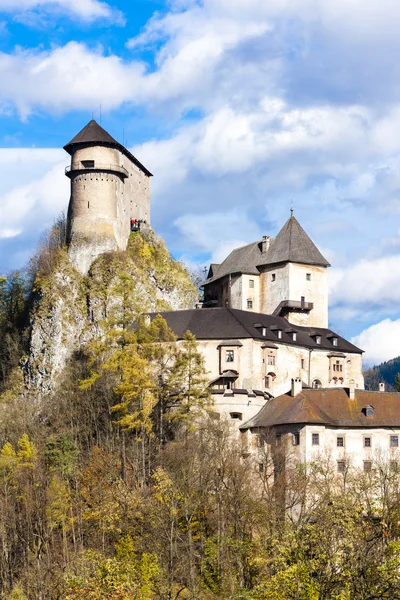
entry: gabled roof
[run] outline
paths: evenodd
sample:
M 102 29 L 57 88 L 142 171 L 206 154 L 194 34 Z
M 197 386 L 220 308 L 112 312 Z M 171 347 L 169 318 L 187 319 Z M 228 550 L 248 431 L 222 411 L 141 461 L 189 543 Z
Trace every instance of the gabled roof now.
M 261 242 L 254 242 L 245 246 L 234 249 L 220 265 L 213 265 L 212 274 L 207 280 L 206 284 L 217 280 L 229 274 L 239 273 L 259 275 L 259 271 L 256 266 L 260 261 L 262 256 L 261 247 Z
M 329 263 L 323 256 L 299 223 L 296 218 L 292 215 L 275 238 L 271 242 L 268 252 L 262 258 L 258 265 L 269 265 L 289 262 L 328 267 Z
M 217 307 L 213 308 L 182 310 L 158 313 L 151 313 L 149 317 L 154 318 L 156 314 L 160 314 L 166 320 L 168 325 L 177 335 L 178 339 L 182 339 L 187 330 L 191 331 L 198 340 L 238 340 L 252 338 L 267 343 L 273 343 L 272 347 L 281 344 L 311 348 L 316 350 L 333 351 L 331 350 L 361 354 L 361 350 L 337 334 L 337 345 L 333 349 L 332 339 L 329 335 L 333 331 L 323 328 L 313 328 L 289 324 L 286 318 L 236 309 Z M 309 334 L 316 332 L 321 338 L 321 343 L 317 344 L 314 338 Z M 296 340 L 285 330 L 289 328 L 297 333 Z M 279 329 L 282 333 L 279 339 L 278 335 Z
M 94 145 L 103 145 L 116 148 L 125 155 L 148 176 L 153 176 L 125 147 L 116 140 L 102 127 L 93 119 L 68 143 L 64 146 L 64 150 L 70 154 L 71 154 L 81 145 L 87 146 Z
M 400 393 L 390 393 L 355 390 L 355 399 L 350 399 L 348 390 L 344 388 L 310 389 L 304 389 L 294 397 L 288 394 L 282 395 L 272 399 L 261 409 L 257 415 L 242 425 L 242 429 L 258 427 L 272 427 L 280 425 L 301 424 L 318 424 L 336 427 L 400 427 Z M 364 409 L 371 404 L 375 407 L 373 416 L 367 417 Z

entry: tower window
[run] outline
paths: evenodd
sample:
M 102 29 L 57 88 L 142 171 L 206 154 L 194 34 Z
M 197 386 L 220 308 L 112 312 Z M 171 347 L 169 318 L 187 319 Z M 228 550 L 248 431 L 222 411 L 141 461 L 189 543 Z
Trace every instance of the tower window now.
M 247 301 L 247 308 L 249 309 L 253 308 L 253 300 L 249 299 Z
M 305 367 L 305 359 L 301 359 L 301 369 L 304 369 Z
M 93 160 L 85 160 L 81 161 L 81 163 L 84 168 L 94 168 L 95 166 L 95 161 Z
M 309 281 L 311 280 L 311 273 L 307 273 L 306 276 L 306 280 Z
M 276 279 L 276 274 L 272 274 L 271 276 L 271 280 L 273 283 Z
M 250 279 L 249 282 L 249 288 L 252 289 L 254 288 L 254 279 Z
M 317 433 L 313 433 L 312 436 L 312 445 L 319 445 L 319 434 Z
M 298 432 L 293 434 L 293 445 L 296 446 L 300 445 L 300 433 Z

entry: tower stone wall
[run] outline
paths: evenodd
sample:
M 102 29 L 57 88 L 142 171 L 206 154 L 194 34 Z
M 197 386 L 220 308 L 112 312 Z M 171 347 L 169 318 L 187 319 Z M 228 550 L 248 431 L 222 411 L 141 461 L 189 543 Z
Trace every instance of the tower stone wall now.
M 132 220 L 140 220 L 149 224 L 150 220 L 150 190 L 149 179 L 151 174 L 121 145 L 92 120 L 65 148 L 71 155 L 71 164 L 66 173 L 71 181 L 71 193 L 68 211 L 68 237 L 69 255 L 72 263 L 82 274 L 86 274 L 95 258 L 104 252 L 126 249 L 130 233 Z

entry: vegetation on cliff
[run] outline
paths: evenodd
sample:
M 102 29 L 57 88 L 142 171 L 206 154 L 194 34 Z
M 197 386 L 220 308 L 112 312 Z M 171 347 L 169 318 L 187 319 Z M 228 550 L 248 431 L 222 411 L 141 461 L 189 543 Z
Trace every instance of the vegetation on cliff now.
M 400 372 L 400 357 L 397 357 L 365 370 L 364 373 L 365 383 L 366 389 L 370 389 L 375 390 L 379 389 L 379 383 L 384 382 L 388 391 L 393 390 L 400 391 L 400 387 L 399 383 L 396 379 Z

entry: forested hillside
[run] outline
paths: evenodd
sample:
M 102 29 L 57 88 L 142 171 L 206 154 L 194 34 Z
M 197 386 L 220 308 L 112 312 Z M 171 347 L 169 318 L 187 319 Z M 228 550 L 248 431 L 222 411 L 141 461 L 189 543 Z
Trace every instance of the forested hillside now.
M 377 390 L 380 382 L 385 382 L 387 391 L 396 389 L 396 378 L 400 371 L 400 357 L 395 358 L 368 369 L 364 373 L 366 390 L 367 389 Z
M 95 263 L 88 278 L 80 278 L 68 267 L 62 235 L 49 238 L 25 274 L 13 274 L 1 280 L 0 312 L 1 346 L 0 495 L 0 597 L 5 600 L 292 600 L 400 598 L 400 473 L 381 456 L 371 474 L 354 472 L 348 462 L 342 475 L 327 455 L 304 467 L 291 461 L 290 449 L 280 448 L 275 466 L 261 438 L 256 460 L 249 451 L 247 435 L 233 435 L 229 425 L 212 410 L 203 362 L 190 331 L 180 344 L 160 316 L 149 323 L 144 313 L 151 307 L 166 307 L 167 299 L 182 302 L 193 289 L 181 265 L 174 263 L 159 240 L 139 235 L 132 236 L 128 252 L 104 256 Z M 69 352 L 59 352 L 52 341 L 54 334 Z

